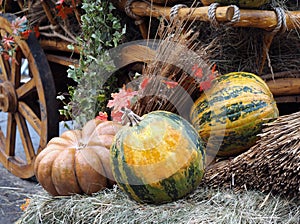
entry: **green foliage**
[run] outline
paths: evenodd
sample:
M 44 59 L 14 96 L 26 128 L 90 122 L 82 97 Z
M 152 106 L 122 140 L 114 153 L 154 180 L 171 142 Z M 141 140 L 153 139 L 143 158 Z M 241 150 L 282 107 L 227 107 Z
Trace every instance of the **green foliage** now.
M 88 120 L 94 118 L 99 111 L 106 111 L 106 103 L 110 96 L 110 93 L 116 91 L 116 81 L 114 76 L 109 77 L 109 73 L 115 68 L 109 57 L 107 50 L 117 46 L 120 42 L 125 32 L 125 27 L 122 27 L 120 20 L 114 13 L 115 8 L 110 1 L 100 0 L 83 0 L 82 7 L 84 12 L 81 18 L 82 23 L 81 27 L 82 31 L 82 35 L 78 39 L 78 45 L 82 47 L 80 55 L 79 66 L 77 67 L 71 66 L 68 70 L 68 76 L 79 84 L 75 88 L 71 88 L 69 92 L 71 97 L 71 102 L 64 107 L 63 114 L 69 114 L 70 117 L 75 120 L 78 125 L 81 126 Z

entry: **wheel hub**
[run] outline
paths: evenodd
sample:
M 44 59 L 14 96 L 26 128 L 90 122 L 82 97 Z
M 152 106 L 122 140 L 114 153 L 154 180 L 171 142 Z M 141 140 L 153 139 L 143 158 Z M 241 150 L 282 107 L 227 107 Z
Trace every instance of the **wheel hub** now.
M 3 81 L 5 82 L 0 83 L 0 110 L 2 110 L 4 112 L 9 112 L 13 113 L 16 112 L 17 108 L 17 98 L 15 89 L 12 83 L 8 81 Z

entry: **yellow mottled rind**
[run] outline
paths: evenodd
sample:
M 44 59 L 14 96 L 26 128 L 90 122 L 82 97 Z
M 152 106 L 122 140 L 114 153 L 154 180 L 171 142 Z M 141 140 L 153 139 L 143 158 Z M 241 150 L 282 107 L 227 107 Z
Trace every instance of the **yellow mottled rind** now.
M 257 135 L 261 132 L 263 123 L 267 122 L 271 119 L 278 117 L 279 113 L 274 99 L 268 87 L 264 81 L 254 74 L 242 72 L 235 72 L 221 76 L 214 81 L 212 88 L 207 91 L 198 98 L 191 109 L 190 117 L 192 123 L 204 141 L 209 144 L 207 146 L 208 153 L 218 151 L 218 156 L 234 156 L 246 150 L 254 144 L 257 139 Z
M 111 149 L 111 159 L 114 176 L 119 186 L 132 198 L 140 202 L 161 203 L 175 200 L 184 196 L 190 192 L 198 186 L 202 178 L 204 171 L 204 161 L 205 157 L 202 143 L 195 129 L 189 123 L 179 116 L 168 112 L 160 111 L 156 111 L 145 115 L 139 125 L 134 127 L 126 127 L 119 132 L 116 137 Z

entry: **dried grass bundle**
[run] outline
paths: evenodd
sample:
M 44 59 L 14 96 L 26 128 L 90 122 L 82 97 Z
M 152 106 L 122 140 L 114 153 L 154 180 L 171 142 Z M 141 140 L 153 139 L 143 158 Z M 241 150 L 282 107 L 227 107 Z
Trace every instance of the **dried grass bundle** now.
M 300 115 L 300 111 L 292 114 L 279 117 L 278 119 L 265 125 L 262 134 L 260 134 L 261 138 L 254 146 L 244 153 L 232 159 L 216 163 L 209 167 L 206 172 L 203 183 L 211 187 L 224 187 L 233 188 L 238 190 L 249 189 L 253 189 L 265 192 L 271 192 L 291 198 L 300 199 Z
M 52 197 L 45 193 L 33 195 L 29 206 L 17 223 L 19 224 L 48 223 L 84 223 L 88 224 L 95 223 L 204 223 L 219 224 L 256 223 L 284 223 L 286 224 L 299 223 L 300 219 L 300 205 L 295 202 L 282 199 L 281 198 L 252 191 L 248 191 L 238 194 L 228 191 L 222 191 L 205 188 L 199 188 L 186 198 L 170 203 L 157 206 L 144 204 L 139 204 L 129 198 L 117 187 L 112 190 L 104 190 L 92 196 L 84 196 L 76 195 L 68 197 Z
M 153 60 L 149 62 L 143 71 L 142 75 L 144 80 L 148 79 L 150 80 L 143 92 L 138 102 L 132 108 L 137 114 L 141 115 L 154 110 L 164 110 L 179 113 L 188 119 L 188 114 L 194 100 L 200 93 L 199 83 L 207 78 L 207 76 L 211 74 L 211 66 L 205 58 L 205 49 L 201 47 L 196 40 L 199 35 L 199 32 L 195 32 L 192 28 L 194 22 L 190 23 L 175 18 L 172 22 L 167 24 L 161 23 L 157 33 L 159 37 L 156 44 L 158 46 L 151 58 Z M 194 74 L 196 69 L 201 69 L 201 77 L 196 77 Z M 167 84 L 172 84 L 177 86 L 175 87 Z

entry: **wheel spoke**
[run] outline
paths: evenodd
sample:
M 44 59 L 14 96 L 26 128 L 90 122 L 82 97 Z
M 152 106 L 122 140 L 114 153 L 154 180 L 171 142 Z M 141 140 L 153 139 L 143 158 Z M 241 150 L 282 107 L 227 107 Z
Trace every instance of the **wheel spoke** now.
M 3 55 L 0 55 L 0 62 L 1 74 L 2 72 L 1 76 L 2 76 L 1 78 L 6 81 L 10 78 L 8 78 L 9 71 L 8 73 L 9 69 L 9 65 L 7 60 L 5 60 Z
M 12 58 L 11 67 L 11 82 L 14 84 L 15 88 L 19 87 L 20 85 L 21 73 L 22 57 L 22 53 L 21 51 L 17 49 Z
M 1 150 L 5 152 L 5 137 L 2 130 L 1 129 L 0 127 L 0 152 Z
M 26 157 L 27 162 L 28 162 L 29 165 L 34 158 L 35 156 L 35 154 L 33 146 L 30 135 L 26 121 L 23 116 L 19 113 L 16 113 L 15 116 L 19 132 L 23 147 Z
M 36 88 L 36 86 L 34 80 L 35 79 L 30 79 L 30 80 L 22 85 L 18 88 L 16 90 L 18 100 L 19 99 L 23 97 L 27 94 L 29 93 Z
M 37 133 L 40 137 L 41 133 L 41 121 L 29 106 L 25 103 L 20 101 L 18 106 L 18 110 L 23 117 L 24 117 Z
M 10 113 L 8 113 L 7 120 L 6 141 L 5 144 L 5 151 L 6 155 L 10 156 L 14 156 L 15 155 L 15 151 L 16 133 L 16 121 L 14 115 Z

